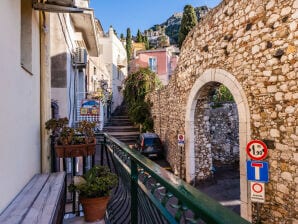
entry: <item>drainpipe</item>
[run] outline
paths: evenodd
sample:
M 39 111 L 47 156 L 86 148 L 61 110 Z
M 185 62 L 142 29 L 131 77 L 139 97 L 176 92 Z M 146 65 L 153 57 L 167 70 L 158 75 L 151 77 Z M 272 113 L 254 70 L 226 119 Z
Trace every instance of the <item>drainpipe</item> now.
M 51 71 L 50 48 L 50 14 L 42 11 L 40 13 L 40 74 L 40 123 L 41 131 L 40 129 L 41 137 L 41 173 L 47 173 L 51 171 L 51 149 L 50 145 L 49 134 L 45 127 L 45 122 L 51 118 Z

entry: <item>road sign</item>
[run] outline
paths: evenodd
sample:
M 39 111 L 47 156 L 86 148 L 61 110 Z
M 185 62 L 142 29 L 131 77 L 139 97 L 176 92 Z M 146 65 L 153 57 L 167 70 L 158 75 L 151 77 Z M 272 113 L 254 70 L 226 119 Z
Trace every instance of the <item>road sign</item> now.
M 254 202 L 264 203 L 265 201 L 265 184 L 263 183 L 255 182 L 251 182 L 251 201 Z
M 247 161 L 247 180 L 253 181 L 264 182 L 269 182 L 269 167 L 268 162 L 260 161 L 255 161 L 249 160 L 251 161 Z
M 184 135 L 182 134 L 178 134 L 178 145 L 180 146 L 184 146 Z
M 259 140 L 253 140 L 249 142 L 246 147 L 246 151 L 249 157 L 254 160 L 260 160 L 264 159 L 267 155 L 268 151 L 268 149 L 265 143 Z

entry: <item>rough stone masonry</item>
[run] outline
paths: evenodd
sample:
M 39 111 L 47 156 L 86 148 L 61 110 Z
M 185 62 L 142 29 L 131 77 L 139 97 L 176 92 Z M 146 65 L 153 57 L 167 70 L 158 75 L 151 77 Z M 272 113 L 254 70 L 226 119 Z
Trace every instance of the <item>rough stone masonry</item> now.
M 178 159 L 177 144 L 177 134 L 187 132 L 187 103 L 192 95 L 191 91 L 196 82 L 207 69 L 221 69 L 233 76 L 231 79 L 235 84 L 239 83 L 244 93 L 241 99 L 248 103 L 248 137 L 239 149 L 241 154 L 245 149 L 244 145 L 252 139 L 259 139 L 267 142 L 269 149 L 269 154 L 266 159 L 269 163 L 270 170 L 269 177 L 270 181 L 266 186 L 266 202 L 260 206 L 260 220 L 264 223 L 298 223 L 298 82 L 298 0 L 224 0 L 221 4 L 210 12 L 201 21 L 188 35 L 182 47 L 178 67 L 169 84 L 163 89 L 152 94 L 149 98 L 153 105 L 152 112 L 154 119 L 156 132 L 160 135 L 166 146 L 168 159 L 172 167 L 177 166 Z M 214 89 L 221 81 L 211 82 L 207 82 L 198 93 L 194 115 L 194 131 L 195 170 L 204 176 L 212 163 L 210 152 L 210 131 L 204 123 L 204 114 L 207 110 L 203 107 L 208 102 L 208 96 L 210 89 Z M 250 202 L 249 193 L 242 190 L 247 183 L 241 183 L 241 194 L 247 195 L 247 205 L 251 207 L 251 213 L 241 215 L 256 223 L 257 205 Z M 245 163 L 240 161 L 240 168 L 245 173 Z M 239 116 L 246 112 L 238 108 Z M 183 153 L 182 162 L 187 159 Z M 189 136 L 185 136 L 186 144 Z M 237 106 L 242 105 L 239 100 Z M 204 147 L 200 147 L 203 143 Z

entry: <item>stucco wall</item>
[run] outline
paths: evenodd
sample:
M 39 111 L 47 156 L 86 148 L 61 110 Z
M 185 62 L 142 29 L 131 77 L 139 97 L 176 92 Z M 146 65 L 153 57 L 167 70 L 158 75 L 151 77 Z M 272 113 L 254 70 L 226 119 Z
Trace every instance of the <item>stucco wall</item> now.
M 0 97 L 1 104 L 0 129 L 1 154 L 0 159 L 0 180 L 1 178 L 0 191 L 1 198 L 0 203 L 0 212 L 5 208 L 30 179 L 36 173 L 40 172 L 40 89 L 39 46 L 39 13 L 32 10 L 32 71 L 32 75 L 21 68 L 20 53 L 21 46 L 20 35 L 21 28 L 20 1 L 1 0 L 0 14 L 1 28 L 4 32 L 0 35 L 1 48 L 0 63 L 1 67 L 0 84 L 0 88 L 1 92 Z
M 113 92 L 112 99 L 112 112 L 122 103 L 123 99 L 123 94 L 121 89 L 123 82 L 127 75 L 126 56 L 126 51 L 121 41 L 117 37 L 114 33 L 113 28 L 109 28 L 108 36 L 102 37 L 98 39 L 102 45 L 102 52 L 103 60 L 110 74 L 110 80 L 109 87 L 111 87 Z M 123 62 L 124 66 L 119 71 L 118 62 Z
M 267 158 L 270 168 L 270 181 L 266 186 L 266 203 L 260 206 L 260 218 L 265 223 L 295 223 L 298 219 L 298 191 L 297 187 L 298 179 L 297 172 L 298 156 L 297 152 L 298 142 L 298 73 L 298 44 L 297 40 L 298 34 L 297 24 L 298 16 L 298 0 L 283 1 L 271 0 L 256 1 L 238 0 L 225 0 L 216 8 L 209 13 L 189 34 L 182 47 L 178 67 L 167 88 L 152 95 L 150 99 L 153 103 L 153 115 L 155 119 L 155 129 L 164 141 L 168 151 L 168 159 L 174 167 L 177 145 L 177 133 L 189 132 L 185 124 L 194 125 L 186 113 L 192 109 L 187 107 L 188 100 L 192 97 L 195 101 L 196 93 L 190 92 L 194 85 L 201 86 L 211 82 L 225 83 L 236 96 L 239 119 L 244 122 L 239 123 L 239 133 L 246 133 L 240 139 L 240 171 L 242 176 L 241 183 L 241 201 L 250 207 L 250 192 L 245 190 L 249 183 L 245 182 L 245 159 L 245 145 L 252 139 L 266 140 L 269 146 L 269 154 Z M 255 220 L 256 208 L 253 202 L 251 215 L 249 210 L 240 209 L 245 218 Z M 189 140 L 190 136 L 186 136 L 186 148 L 192 144 L 193 139 Z M 185 159 L 191 159 L 187 153 Z
M 74 41 L 75 39 L 75 33 L 72 26 L 70 22 L 70 18 L 68 14 L 64 14 L 50 13 L 51 27 L 51 33 L 50 31 L 51 39 L 51 99 L 57 102 L 59 106 L 59 117 L 69 117 L 69 124 L 72 125 L 74 121 L 73 108 L 75 103 L 74 101 L 75 97 L 74 88 L 75 82 L 74 80 L 76 75 L 76 85 L 79 86 L 78 74 L 76 72 L 72 64 L 71 54 L 75 49 L 76 46 Z

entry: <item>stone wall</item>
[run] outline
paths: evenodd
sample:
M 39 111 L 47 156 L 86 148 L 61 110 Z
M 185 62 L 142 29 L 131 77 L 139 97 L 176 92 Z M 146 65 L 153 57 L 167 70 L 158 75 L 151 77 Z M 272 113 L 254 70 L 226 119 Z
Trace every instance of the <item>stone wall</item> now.
M 235 103 L 224 103 L 219 106 L 215 106 L 212 102 L 208 114 L 209 114 L 208 118 L 210 123 L 211 150 L 212 156 L 213 166 L 218 166 L 233 165 L 239 162 L 239 136 L 238 118 L 237 107 Z
M 155 122 L 155 130 L 161 136 L 167 147 L 167 157 L 171 165 L 175 166 L 176 159 L 179 154 L 177 150 L 177 134 L 186 132 L 186 111 L 190 108 L 186 107 L 193 85 L 207 69 L 221 69 L 233 75 L 233 82 L 240 84 L 245 94 L 240 96 L 248 103 L 249 111 L 249 136 L 244 145 L 251 139 L 265 140 L 269 148 L 269 156 L 265 159 L 269 162 L 270 170 L 270 181 L 266 186 L 266 202 L 260 206 L 260 212 L 261 220 L 265 223 L 297 223 L 298 217 L 298 128 L 298 39 L 298 0 L 224 0 L 221 4 L 209 13 L 189 34 L 182 47 L 178 66 L 175 73 L 167 87 L 153 94 L 149 98 L 153 105 L 152 112 Z M 243 214 L 246 218 L 255 220 L 256 209 L 253 202 L 251 214 Z M 243 191 L 245 183 L 241 183 L 241 194 L 246 196 L 250 207 L 250 193 Z M 195 141 L 198 141 L 201 127 L 195 124 Z M 243 161 L 239 166 L 245 175 L 245 165 Z M 202 163 L 201 158 L 195 164 Z M 242 146 L 240 154 L 245 150 Z M 208 162 L 208 154 L 204 156 Z M 243 111 L 239 111 L 239 115 L 242 115 Z M 243 102 L 238 101 L 238 106 Z

